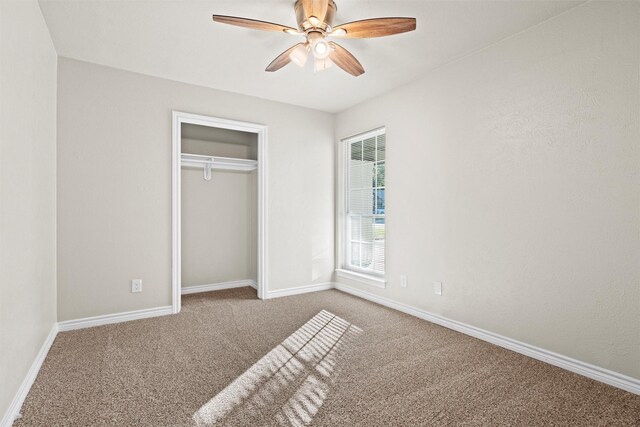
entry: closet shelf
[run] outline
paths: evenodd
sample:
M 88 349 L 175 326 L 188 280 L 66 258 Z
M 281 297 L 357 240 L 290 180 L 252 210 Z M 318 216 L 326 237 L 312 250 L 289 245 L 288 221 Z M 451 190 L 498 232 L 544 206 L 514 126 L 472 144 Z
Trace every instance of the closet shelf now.
M 240 159 L 235 159 L 231 157 L 205 156 L 198 154 L 190 154 L 182 153 L 180 159 L 183 166 L 201 167 L 204 165 L 210 164 L 213 169 L 222 169 L 246 171 L 250 171 L 255 170 L 258 166 L 258 160 Z
M 181 153 L 181 165 L 187 167 L 202 167 L 209 166 L 213 169 L 218 169 L 244 171 L 251 171 L 257 169 L 257 161 L 255 160 L 223 157 Z
M 204 179 L 208 181 L 211 180 L 211 173 L 212 169 L 216 169 L 242 171 L 251 171 L 257 169 L 257 161 L 253 160 L 223 157 L 202 155 L 182 153 L 181 156 L 181 165 L 184 167 L 202 167 L 204 172 Z

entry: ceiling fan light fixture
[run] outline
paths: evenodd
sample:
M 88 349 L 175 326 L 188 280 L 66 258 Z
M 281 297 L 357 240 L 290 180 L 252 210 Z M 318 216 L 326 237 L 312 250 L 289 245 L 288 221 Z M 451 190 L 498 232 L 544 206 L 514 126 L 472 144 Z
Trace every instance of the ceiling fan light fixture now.
M 311 47 L 312 52 L 315 58 L 320 59 L 324 59 L 328 57 L 331 52 L 331 48 L 320 32 L 314 32 L 309 32 L 307 37 Z
M 319 40 L 314 44 L 313 53 L 314 51 L 314 56 L 318 59 L 324 59 L 328 57 L 330 53 L 330 48 L 328 44 L 325 40 Z
M 321 23 L 321 21 L 315 16 L 310 16 L 308 19 L 309 22 L 313 27 L 318 28 Z
M 331 33 L 332 36 L 336 36 L 341 37 L 339 36 L 344 36 L 348 33 L 347 32 L 345 29 L 341 28 L 334 29 Z
M 323 71 L 329 68 L 333 63 L 330 58 L 327 57 L 323 58 L 318 58 L 316 57 L 314 61 L 314 72 L 318 72 Z
M 303 44 L 305 45 L 299 44 L 289 55 L 290 60 L 300 67 L 304 67 L 306 63 L 308 58 L 309 46 L 308 44 Z

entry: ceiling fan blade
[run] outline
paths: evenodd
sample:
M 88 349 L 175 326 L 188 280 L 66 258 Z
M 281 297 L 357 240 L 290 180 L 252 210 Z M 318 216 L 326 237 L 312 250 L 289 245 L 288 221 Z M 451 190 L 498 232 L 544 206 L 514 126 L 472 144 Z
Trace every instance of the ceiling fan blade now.
M 357 77 L 365 72 L 364 68 L 356 58 L 347 50 L 341 46 L 334 42 L 329 42 L 329 44 L 333 49 L 329 56 L 332 61 L 338 66 L 345 71 Z
M 305 16 L 307 20 L 312 16 L 315 16 L 321 23 L 325 20 L 329 4 L 329 0 L 301 0 Z
M 298 33 L 298 30 L 287 26 L 268 22 L 245 18 L 221 15 L 213 15 L 213 21 L 238 26 L 253 29 L 265 31 L 288 32 Z
M 304 46 L 304 43 L 298 43 L 285 51 L 273 60 L 267 67 L 264 71 L 270 72 L 274 72 L 282 68 L 291 62 L 290 53 L 299 46 Z
M 356 21 L 339 25 L 333 28 L 332 36 L 348 38 L 370 38 L 387 36 L 412 31 L 416 29 L 416 18 L 411 18 L 389 17 L 387 18 L 378 18 Z M 343 32 L 347 33 L 341 34 Z

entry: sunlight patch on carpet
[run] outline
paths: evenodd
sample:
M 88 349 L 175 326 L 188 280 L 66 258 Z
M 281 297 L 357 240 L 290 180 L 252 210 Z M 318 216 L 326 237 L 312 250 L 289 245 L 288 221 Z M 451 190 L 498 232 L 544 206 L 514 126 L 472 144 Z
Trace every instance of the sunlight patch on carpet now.
M 329 394 L 331 382 L 335 380 L 335 372 L 339 357 L 353 340 L 363 330 L 326 310 L 322 310 L 232 382 L 223 390 L 205 404 L 193 415 L 193 419 L 198 426 L 211 426 L 223 424 L 227 420 L 235 417 L 245 420 L 258 417 L 261 411 L 278 408 L 274 419 L 282 426 L 304 426 L 309 425 Z

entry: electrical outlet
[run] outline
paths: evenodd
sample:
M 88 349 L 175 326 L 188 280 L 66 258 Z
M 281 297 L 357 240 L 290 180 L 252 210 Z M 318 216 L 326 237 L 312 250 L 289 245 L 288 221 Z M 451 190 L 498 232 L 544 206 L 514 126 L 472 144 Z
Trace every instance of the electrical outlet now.
M 135 279 L 131 281 L 131 292 L 134 293 L 138 293 L 142 292 L 142 279 Z
M 442 295 L 442 282 L 434 282 L 434 293 L 437 295 Z
M 407 276 L 405 275 L 401 275 L 400 278 L 400 286 L 403 287 L 407 287 L 408 281 Z

